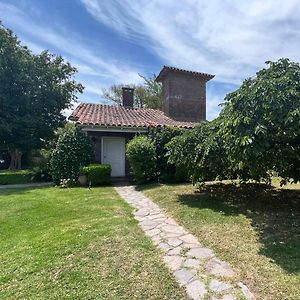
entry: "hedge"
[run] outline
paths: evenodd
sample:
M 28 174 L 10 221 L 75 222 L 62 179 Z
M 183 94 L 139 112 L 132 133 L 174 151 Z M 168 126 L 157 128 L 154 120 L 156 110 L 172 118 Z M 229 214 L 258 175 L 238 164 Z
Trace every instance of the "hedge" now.
M 19 184 L 30 183 L 32 182 L 34 173 L 30 170 L 16 170 L 18 171 L 2 170 L 4 171 L 0 171 L 0 185 L 15 184 Z
M 81 168 L 80 170 L 80 174 L 85 175 L 87 176 L 88 180 L 91 184 L 93 186 L 103 185 L 108 184 L 111 182 L 111 165 L 105 164 L 91 164 L 89 165 Z

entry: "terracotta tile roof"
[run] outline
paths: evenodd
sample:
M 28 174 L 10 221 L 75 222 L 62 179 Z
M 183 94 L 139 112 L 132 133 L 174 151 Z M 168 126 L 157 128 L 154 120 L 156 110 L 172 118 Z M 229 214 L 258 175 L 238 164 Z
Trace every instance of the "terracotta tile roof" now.
M 164 66 L 157 77 L 156 80 L 158 82 L 162 81 L 162 80 L 167 74 L 167 73 L 171 71 L 176 72 L 184 73 L 192 75 L 196 77 L 198 77 L 206 79 L 208 81 L 215 77 L 215 75 L 212 75 L 207 73 L 192 71 L 169 66 Z
M 154 109 L 132 108 L 114 105 L 108 105 L 85 103 L 81 103 L 73 112 L 70 116 L 69 119 L 80 125 L 105 126 L 134 127 L 140 127 L 144 128 L 153 127 L 157 127 L 174 126 L 182 128 L 193 128 L 198 123 L 176 121 L 165 115 L 162 111 Z

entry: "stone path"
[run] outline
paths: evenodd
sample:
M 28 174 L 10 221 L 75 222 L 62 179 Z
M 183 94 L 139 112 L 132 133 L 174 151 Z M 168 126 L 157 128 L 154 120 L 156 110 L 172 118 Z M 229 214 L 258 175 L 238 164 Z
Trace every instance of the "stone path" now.
M 152 201 L 140 192 L 135 190 L 135 186 L 121 186 L 115 188 L 120 195 L 130 204 L 136 209 L 134 215 L 137 220 L 144 231 L 162 251 L 164 261 L 171 270 L 179 285 L 184 287 L 188 295 L 191 299 L 232 300 L 244 299 L 251 300 L 255 300 L 254 296 L 244 284 L 238 280 L 238 276 L 229 264 L 217 258 L 212 250 L 201 245 L 196 237 L 188 232 L 165 213 Z
M 51 182 L 42 182 L 38 183 L 34 183 L 20 184 L 14 184 L 4 185 L 0 185 L 0 189 L 10 189 L 21 188 L 34 187 L 38 187 L 53 186 L 53 183 Z

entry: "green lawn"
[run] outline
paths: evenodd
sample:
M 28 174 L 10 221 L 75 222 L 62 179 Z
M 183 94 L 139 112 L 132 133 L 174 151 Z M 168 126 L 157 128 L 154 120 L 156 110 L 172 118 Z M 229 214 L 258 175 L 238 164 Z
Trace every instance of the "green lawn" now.
M 145 236 L 132 216 L 132 209 L 117 194 L 111 187 L 89 189 L 80 188 L 66 189 L 51 188 L 0 190 L 0 291 L 1 299 L 182 299 L 186 297 L 162 262 L 159 252 Z
M 254 185 L 249 185 L 243 188 L 228 184 L 213 184 L 200 191 L 191 185 L 184 185 L 154 185 L 142 186 L 141 189 L 180 223 L 198 237 L 201 243 L 215 250 L 219 257 L 229 262 L 238 272 L 241 278 L 256 295 L 257 299 L 284 300 L 300 300 L 300 185 L 289 186 L 284 189 L 272 189 L 267 191 Z

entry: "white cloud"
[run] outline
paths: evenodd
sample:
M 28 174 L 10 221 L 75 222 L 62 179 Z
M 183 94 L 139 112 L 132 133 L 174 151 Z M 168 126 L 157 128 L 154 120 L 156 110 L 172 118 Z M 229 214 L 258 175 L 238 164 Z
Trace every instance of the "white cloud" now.
M 81 0 L 87 10 L 95 19 L 112 28 L 130 39 L 137 40 L 142 37 L 149 39 L 153 50 L 168 64 L 177 66 L 216 74 L 215 81 L 230 83 L 241 83 L 242 79 L 253 75 L 263 65 L 265 60 L 275 60 L 281 57 L 289 57 L 294 60 L 300 60 L 299 44 L 300 12 L 299 2 L 295 0 L 256 0 L 252 1 L 216 0 L 205 1 L 193 0 L 183 0 L 176 2 L 169 0 L 162 1 L 96 0 Z
M 101 89 L 108 86 L 113 83 L 140 83 L 142 80 L 138 74 L 144 71 L 140 68 L 134 67 L 129 64 L 125 64 L 113 58 L 101 53 L 98 40 L 96 45 L 91 44 L 86 44 L 81 37 L 77 36 L 69 30 L 61 26 L 58 28 L 40 25 L 34 22 L 27 14 L 11 4 L 0 3 L 0 11 L 4 12 L 2 19 L 6 26 L 12 26 L 21 32 L 21 39 L 23 44 L 28 45 L 31 50 L 36 53 L 40 52 L 44 49 L 51 49 L 51 52 L 63 55 L 73 65 L 78 69 L 79 73 L 76 78 L 85 85 L 90 93 L 98 94 L 101 101 Z
M 300 8 L 298 0 L 258 0 L 246 1 L 224 0 L 183 0 L 179 1 L 167 0 L 141 0 L 137 1 L 129 0 L 81 0 L 84 7 L 97 21 L 114 30 L 121 36 L 150 50 L 166 64 L 193 70 L 211 73 L 217 75 L 207 89 L 207 115 L 210 120 L 217 115 L 220 109 L 217 105 L 222 102 L 225 93 L 229 92 L 230 88 L 224 88 L 224 84 L 230 84 L 231 88 L 235 88 L 245 78 L 254 75 L 257 70 L 264 66 L 264 60 L 276 60 L 281 57 L 288 57 L 293 60 L 300 61 L 299 43 L 300 37 Z M 1 18 L 5 25 L 17 30 L 18 36 L 35 52 L 39 52 L 43 49 L 48 48 L 53 52 L 61 54 L 80 70 L 76 78 L 86 86 L 84 94 L 80 95 L 80 99 L 86 101 L 100 101 L 103 86 L 107 87 L 113 83 L 137 83 L 142 81 L 137 73 L 143 73 L 149 67 L 136 65 L 133 61 L 119 61 L 110 54 L 105 45 L 98 41 L 89 40 L 88 37 L 78 36 L 69 28 L 62 26 L 57 22 L 45 25 L 38 23 L 31 16 L 33 8 L 23 12 L 14 5 L 0 2 Z

